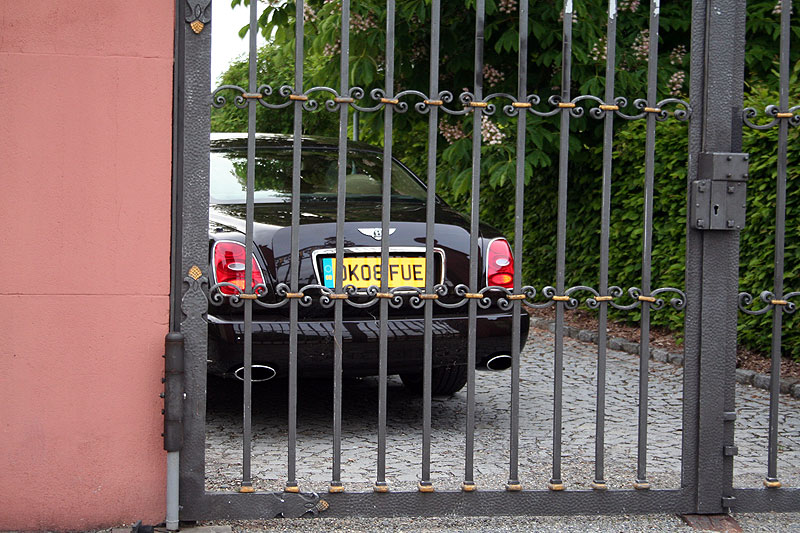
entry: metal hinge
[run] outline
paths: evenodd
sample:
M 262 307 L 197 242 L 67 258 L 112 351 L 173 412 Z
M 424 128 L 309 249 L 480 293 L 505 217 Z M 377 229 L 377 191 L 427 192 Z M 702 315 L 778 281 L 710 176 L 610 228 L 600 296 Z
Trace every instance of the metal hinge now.
M 746 181 L 749 176 L 749 153 L 716 153 L 704 152 L 699 155 L 698 179 L 692 182 L 690 190 L 690 223 L 692 228 L 700 230 L 740 230 L 745 227 L 746 204 Z
M 728 509 L 732 507 L 735 502 L 736 498 L 732 496 L 723 496 L 721 499 L 721 503 L 722 507 Z
M 725 445 L 727 446 L 723 446 L 723 452 L 724 456 L 734 456 L 738 455 L 738 447 L 733 445 Z

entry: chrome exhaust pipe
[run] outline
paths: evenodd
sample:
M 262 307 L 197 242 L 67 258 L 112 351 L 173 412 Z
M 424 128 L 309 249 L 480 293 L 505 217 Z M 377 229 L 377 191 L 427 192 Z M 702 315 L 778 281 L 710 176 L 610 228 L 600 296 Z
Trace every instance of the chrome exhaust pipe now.
M 251 382 L 262 382 L 267 381 L 275 377 L 277 373 L 273 367 L 266 365 L 251 365 Z M 244 372 L 245 368 L 241 366 L 234 372 L 234 376 L 239 380 L 244 381 Z
M 510 355 L 506 354 L 498 354 L 486 358 L 477 366 L 477 370 L 498 371 L 506 370 L 512 366 L 512 359 Z

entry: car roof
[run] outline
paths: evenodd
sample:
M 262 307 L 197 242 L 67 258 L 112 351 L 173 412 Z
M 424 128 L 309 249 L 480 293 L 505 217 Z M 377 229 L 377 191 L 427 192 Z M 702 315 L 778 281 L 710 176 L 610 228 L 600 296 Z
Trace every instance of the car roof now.
M 210 144 L 212 149 L 231 149 L 247 147 L 248 133 L 210 133 Z M 256 148 L 292 148 L 294 136 L 286 134 L 255 133 Z M 327 149 L 334 150 L 338 149 L 339 139 L 334 137 L 304 136 L 300 137 L 303 148 Z M 381 148 L 364 142 L 348 140 L 347 144 L 348 150 L 354 150 L 376 152 L 382 152 Z

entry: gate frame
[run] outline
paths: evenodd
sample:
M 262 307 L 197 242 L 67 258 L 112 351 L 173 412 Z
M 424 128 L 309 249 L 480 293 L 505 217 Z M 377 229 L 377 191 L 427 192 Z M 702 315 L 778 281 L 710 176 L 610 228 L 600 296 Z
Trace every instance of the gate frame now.
M 466 516 L 567 514 L 579 509 L 582 514 L 662 512 L 714 514 L 723 512 L 799 510 L 800 489 L 732 489 L 734 413 L 739 231 L 704 231 L 691 228 L 687 219 L 685 347 L 681 489 L 666 490 L 552 491 L 545 490 L 424 493 L 410 492 L 325 494 L 327 516 L 439 516 L 447 514 Z M 183 403 L 184 445 L 180 454 L 180 515 L 183 520 L 287 517 L 325 510 L 317 495 L 293 493 L 205 493 L 205 437 L 207 324 L 204 317 L 208 307 L 204 289 L 208 287 L 208 137 L 211 105 L 210 70 L 211 0 L 176 0 L 173 165 L 173 221 L 171 329 L 185 336 L 186 395 Z M 691 40 L 691 102 L 694 112 L 689 127 L 689 161 L 687 191 L 697 177 L 700 152 L 737 152 L 741 147 L 746 5 L 738 0 L 693 0 Z M 731 28 L 735 28 L 734 46 L 730 46 Z

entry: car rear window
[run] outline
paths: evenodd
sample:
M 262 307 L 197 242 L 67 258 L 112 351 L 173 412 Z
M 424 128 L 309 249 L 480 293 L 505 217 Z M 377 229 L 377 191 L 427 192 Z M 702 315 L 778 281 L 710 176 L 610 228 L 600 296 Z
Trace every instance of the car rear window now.
M 247 164 L 247 154 L 245 150 L 212 151 L 210 163 L 210 203 L 215 204 L 227 204 L 242 203 L 246 202 Z M 292 195 L 292 150 L 262 150 L 257 152 L 255 159 L 255 202 L 260 203 L 288 201 Z M 338 152 L 331 150 L 307 150 L 302 152 L 300 194 L 304 199 L 313 200 L 314 198 L 335 200 L 337 196 L 338 172 Z M 346 183 L 346 198 L 351 199 L 380 199 L 382 194 L 383 158 L 377 153 L 350 151 L 348 155 L 345 177 Z M 393 161 L 391 182 L 393 199 L 405 199 L 426 200 L 425 187 L 403 167 Z

